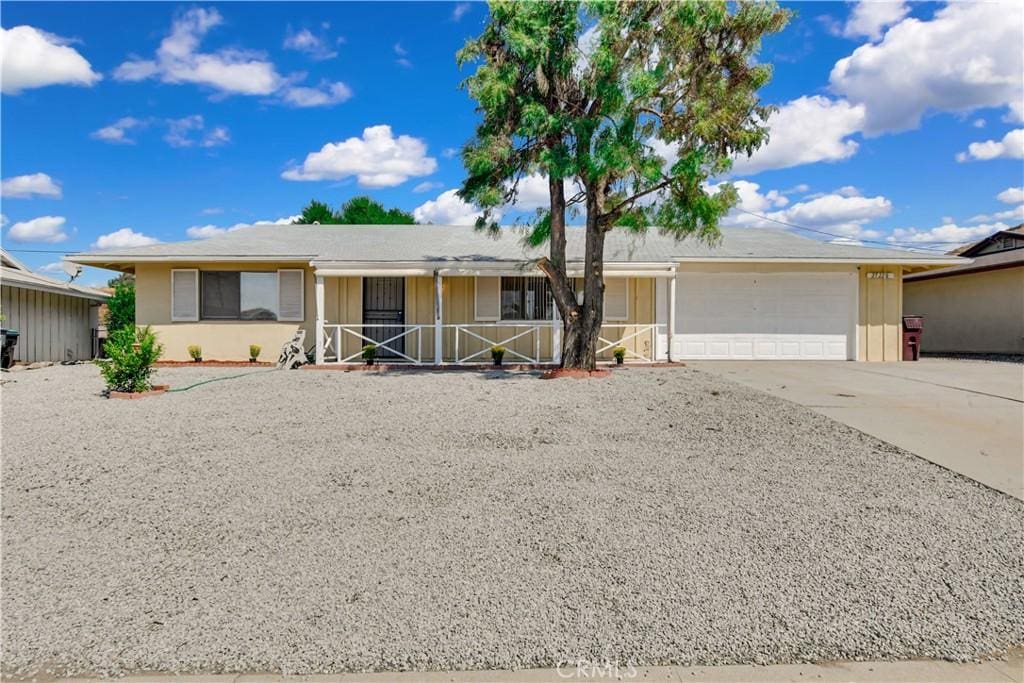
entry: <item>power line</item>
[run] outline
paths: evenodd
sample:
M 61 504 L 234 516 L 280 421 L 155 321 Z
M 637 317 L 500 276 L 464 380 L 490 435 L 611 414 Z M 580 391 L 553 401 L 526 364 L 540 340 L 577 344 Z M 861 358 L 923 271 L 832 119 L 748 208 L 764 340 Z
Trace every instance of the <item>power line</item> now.
M 73 253 L 66 250 L 52 250 L 30 249 L 19 249 L 4 247 L 5 250 L 9 252 L 22 253 L 45 253 L 64 254 Z
M 886 242 L 876 240 L 864 239 L 858 239 L 859 242 L 866 243 L 875 244 L 888 247 L 899 246 L 927 251 L 932 251 L 940 253 L 946 253 L 941 248 L 931 247 L 913 246 L 919 244 L 951 244 L 956 245 L 963 244 L 963 242 L 927 242 L 923 243 L 903 242 L 898 241 Z M 839 239 L 850 240 L 855 239 L 848 236 L 836 234 L 820 230 L 809 228 L 741 209 L 736 210 L 758 218 L 789 227 Z

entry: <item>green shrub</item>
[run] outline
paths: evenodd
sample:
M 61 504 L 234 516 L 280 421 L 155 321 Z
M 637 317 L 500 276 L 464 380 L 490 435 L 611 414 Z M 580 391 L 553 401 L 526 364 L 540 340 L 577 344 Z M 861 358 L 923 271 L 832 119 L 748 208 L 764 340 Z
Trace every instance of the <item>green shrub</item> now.
M 492 359 L 495 364 L 500 364 L 507 350 L 506 347 L 499 345 L 495 345 L 490 348 Z
M 617 360 L 622 360 L 625 358 L 627 351 L 626 347 L 620 345 L 613 348 L 612 353 L 613 357 Z
M 202 350 L 201 346 L 197 345 L 191 345 L 187 347 L 188 353 L 193 360 L 198 362 L 202 360 Z
M 249 347 L 249 355 L 251 360 L 256 360 L 259 356 L 261 352 L 261 345 L 251 344 Z
M 361 351 L 363 359 L 368 360 L 372 360 L 376 357 L 377 349 L 377 345 L 373 344 L 367 344 L 362 347 Z
M 108 390 L 124 392 L 142 392 L 151 389 L 150 377 L 154 371 L 153 365 L 162 355 L 163 349 L 150 327 L 138 328 L 133 326 L 123 328 L 110 334 L 106 342 L 107 358 L 99 367 Z
M 107 302 L 107 310 L 104 322 L 107 328 L 108 335 L 123 328 L 135 328 L 135 292 L 134 281 L 120 280 L 115 284 L 113 293 Z

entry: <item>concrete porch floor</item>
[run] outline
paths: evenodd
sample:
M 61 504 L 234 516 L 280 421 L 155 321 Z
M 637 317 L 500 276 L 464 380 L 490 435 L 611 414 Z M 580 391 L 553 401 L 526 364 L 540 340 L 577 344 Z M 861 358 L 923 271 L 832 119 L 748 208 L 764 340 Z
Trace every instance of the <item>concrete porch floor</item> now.
M 797 403 L 1019 499 L 1024 499 L 1024 364 L 943 359 L 926 359 L 916 362 L 885 363 L 782 361 L 690 361 L 689 365 Z

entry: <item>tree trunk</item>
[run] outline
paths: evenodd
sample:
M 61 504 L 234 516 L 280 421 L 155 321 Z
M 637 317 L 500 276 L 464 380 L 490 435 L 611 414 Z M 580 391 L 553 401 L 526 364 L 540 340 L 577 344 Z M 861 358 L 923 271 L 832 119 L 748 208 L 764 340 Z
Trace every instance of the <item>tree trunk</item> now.
M 582 304 L 577 307 L 578 315 L 564 319 L 562 367 L 592 371 L 596 368 L 596 354 L 603 316 L 604 283 L 603 278 L 603 257 L 605 233 L 595 218 L 598 214 L 597 204 L 588 200 L 584 273 L 584 296 Z

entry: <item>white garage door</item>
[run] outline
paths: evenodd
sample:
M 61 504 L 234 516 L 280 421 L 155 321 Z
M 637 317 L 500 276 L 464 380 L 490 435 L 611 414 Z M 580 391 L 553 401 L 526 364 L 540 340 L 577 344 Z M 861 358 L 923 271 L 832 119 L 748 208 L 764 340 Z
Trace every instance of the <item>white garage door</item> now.
M 738 359 L 789 359 L 840 360 L 856 358 L 856 334 L 857 278 L 855 269 L 844 272 L 812 273 L 679 273 L 677 285 L 676 333 L 673 340 L 674 355 L 679 358 Z

